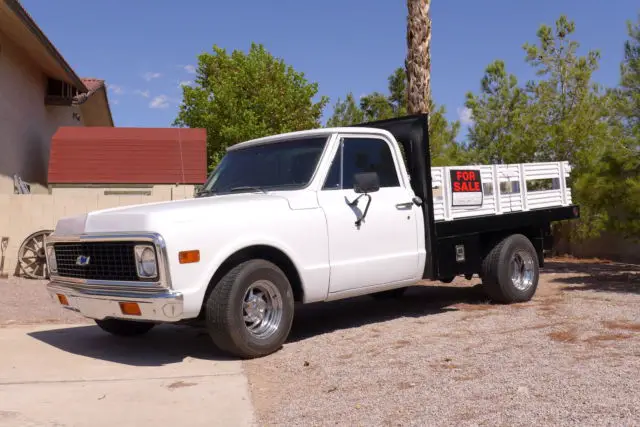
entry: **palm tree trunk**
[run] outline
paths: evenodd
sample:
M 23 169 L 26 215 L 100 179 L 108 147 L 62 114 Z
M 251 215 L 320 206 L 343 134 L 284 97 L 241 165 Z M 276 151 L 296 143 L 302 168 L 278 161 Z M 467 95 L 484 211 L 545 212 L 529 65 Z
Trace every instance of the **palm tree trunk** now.
M 431 57 L 430 53 L 431 31 L 431 20 L 429 11 L 431 0 L 407 0 L 408 13 L 407 26 L 407 46 L 408 50 L 405 64 L 407 75 L 407 90 L 408 114 L 429 113 L 429 109 L 431 97 L 430 80 Z

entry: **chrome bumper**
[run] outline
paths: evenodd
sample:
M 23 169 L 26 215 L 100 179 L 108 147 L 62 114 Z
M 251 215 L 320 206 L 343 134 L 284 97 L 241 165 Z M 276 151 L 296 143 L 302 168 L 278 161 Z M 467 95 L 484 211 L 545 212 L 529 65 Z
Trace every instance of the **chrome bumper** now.
M 113 318 L 162 322 L 176 322 L 180 320 L 183 313 L 183 297 L 181 293 L 170 290 L 147 290 L 140 292 L 132 292 L 125 290 L 120 291 L 112 289 L 119 284 L 114 283 L 112 288 L 108 290 L 89 289 L 77 286 L 77 284 L 53 280 L 47 284 L 47 290 L 53 300 L 65 308 L 79 313 L 88 318 L 97 319 Z M 140 315 L 129 315 L 123 314 L 120 304 L 122 302 L 136 302 L 140 309 Z M 57 295 L 65 295 L 69 305 L 63 305 Z

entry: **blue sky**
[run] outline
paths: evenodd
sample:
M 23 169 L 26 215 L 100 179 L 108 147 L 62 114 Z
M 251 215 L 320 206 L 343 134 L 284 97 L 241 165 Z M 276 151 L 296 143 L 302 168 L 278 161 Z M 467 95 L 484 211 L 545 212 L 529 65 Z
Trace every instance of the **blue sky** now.
M 225 48 L 247 50 L 252 42 L 263 43 L 267 49 L 319 84 L 320 92 L 332 98 L 324 116 L 330 115 L 334 103 L 350 91 L 357 96 L 377 90 L 386 91 L 387 77 L 405 58 L 406 4 L 405 0 L 328 0 L 320 1 L 288 0 L 266 1 L 246 0 L 241 2 L 201 0 L 121 0 L 99 1 L 59 0 L 54 3 L 49 0 L 22 0 L 23 5 L 80 76 L 105 79 L 110 86 L 109 94 L 116 126 L 170 126 L 176 114 L 181 95 L 179 84 L 193 79 L 192 68 L 199 53 L 210 51 L 214 43 Z M 457 119 L 462 112 L 465 93 L 470 90 L 477 91 L 485 66 L 495 59 L 505 59 L 509 71 L 523 81 L 534 76 L 524 60 L 523 42 L 536 42 L 535 32 L 541 23 L 552 25 L 560 14 L 566 14 L 575 21 L 582 52 L 588 49 L 600 49 L 602 55 L 600 69 L 595 77 L 598 83 L 616 85 L 626 32 L 625 21 L 635 19 L 640 10 L 637 0 L 527 0 L 433 0 L 432 87 L 435 102 L 446 105 L 449 119 Z

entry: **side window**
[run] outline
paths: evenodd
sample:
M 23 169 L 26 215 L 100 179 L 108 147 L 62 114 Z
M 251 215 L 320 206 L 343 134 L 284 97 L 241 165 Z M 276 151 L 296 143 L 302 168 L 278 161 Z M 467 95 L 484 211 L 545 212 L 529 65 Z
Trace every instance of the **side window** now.
M 343 157 L 343 188 L 353 188 L 354 184 L 354 175 L 363 172 L 378 172 L 381 187 L 396 187 L 400 185 L 397 170 L 389 147 L 385 140 L 374 138 L 354 138 L 344 138 Z
M 345 138 L 338 149 L 333 160 L 322 190 L 341 189 L 352 189 L 354 185 L 354 175 L 363 172 L 378 172 L 381 187 L 396 187 L 400 185 L 397 172 L 389 146 L 384 140 L 375 138 Z

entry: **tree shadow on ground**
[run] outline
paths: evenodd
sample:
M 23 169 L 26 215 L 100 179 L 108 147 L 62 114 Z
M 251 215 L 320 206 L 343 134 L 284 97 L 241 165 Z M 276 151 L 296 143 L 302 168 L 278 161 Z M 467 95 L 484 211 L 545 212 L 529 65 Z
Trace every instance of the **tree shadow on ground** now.
M 478 304 L 488 303 L 488 299 L 478 286 L 461 287 L 441 285 L 410 286 L 402 297 L 394 299 L 375 300 L 370 295 L 330 302 L 316 303 L 298 307 L 295 316 L 288 342 L 297 342 L 316 336 L 340 330 L 345 330 L 405 317 L 412 317 L 417 318 L 425 316 L 434 315 L 457 310 L 451 306 L 457 303 Z
M 78 355 L 133 366 L 160 366 L 182 362 L 188 358 L 219 361 L 232 359 L 224 354 L 214 346 L 208 335 L 199 329 L 185 326 L 159 325 L 143 336 L 131 337 L 120 337 L 112 336 L 95 325 L 85 326 L 62 328 L 33 332 L 28 335 L 42 342 L 57 348 L 63 351 Z
M 542 273 L 571 274 L 576 274 L 576 276 L 551 278 L 551 282 L 564 284 L 562 290 L 569 291 L 589 291 L 640 294 L 640 265 L 605 262 L 546 262 Z

